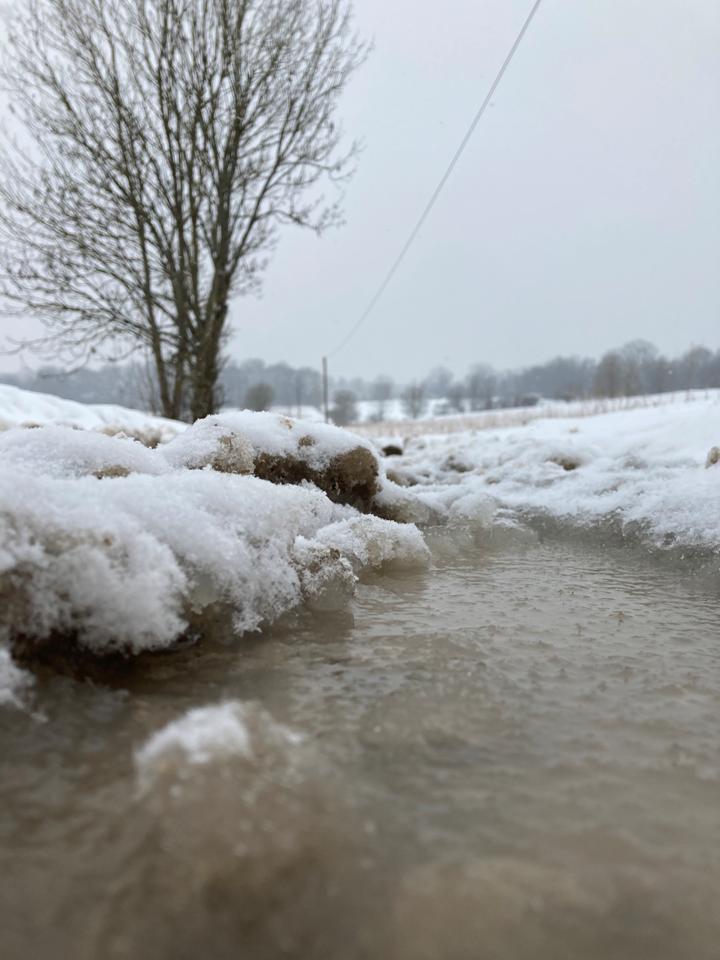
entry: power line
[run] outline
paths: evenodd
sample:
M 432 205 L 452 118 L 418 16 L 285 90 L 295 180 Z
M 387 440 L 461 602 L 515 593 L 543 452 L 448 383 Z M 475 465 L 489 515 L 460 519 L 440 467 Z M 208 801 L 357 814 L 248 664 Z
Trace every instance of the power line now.
M 470 140 L 474 131 L 486 110 L 533 19 L 543 0 L 536 0 L 511 48 L 461 142 L 401 250 L 362 314 L 338 346 L 326 356 L 332 357 L 342 350 L 357 332 L 380 300 L 416 238 L 452 173 Z

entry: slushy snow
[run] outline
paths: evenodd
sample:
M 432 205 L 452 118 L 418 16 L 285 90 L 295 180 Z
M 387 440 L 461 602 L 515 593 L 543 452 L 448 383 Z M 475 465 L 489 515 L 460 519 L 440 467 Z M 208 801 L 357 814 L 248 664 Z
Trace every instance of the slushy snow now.
M 707 467 L 709 450 L 720 442 L 720 392 L 712 392 L 705 396 L 659 406 L 585 417 L 540 419 L 521 427 L 424 436 L 407 441 L 403 455 L 386 461 L 397 479 L 412 486 L 388 486 L 381 496 L 389 500 L 415 497 L 445 517 L 491 512 L 491 503 L 523 513 L 546 515 L 584 526 L 610 523 L 640 534 L 648 543 L 720 550 L 720 463 Z

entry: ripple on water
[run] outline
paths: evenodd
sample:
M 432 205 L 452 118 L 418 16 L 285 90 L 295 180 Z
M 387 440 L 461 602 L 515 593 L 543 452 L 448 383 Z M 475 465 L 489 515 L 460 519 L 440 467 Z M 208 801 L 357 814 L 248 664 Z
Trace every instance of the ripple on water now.
M 237 958 L 329 958 L 381 957 L 385 960 L 557 960 L 559 955 L 594 960 L 715 960 L 719 931 L 715 908 L 720 886 L 720 651 L 717 646 L 718 577 L 606 543 L 499 532 L 486 541 L 476 529 L 453 543 L 437 532 L 434 569 L 366 578 L 349 615 L 298 614 L 264 635 L 187 651 L 158 662 L 120 691 L 47 678 L 34 686 L 33 703 L 49 720 L 41 724 L 19 710 L 4 711 L 0 735 L 0 839 L 8 882 L 0 887 L 3 958 Z M 216 753 L 205 714 L 188 714 L 198 707 L 220 710 L 234 732 Z M 138 792 L 135 752 L 148 742 L 157 746 L 145 790 Z M 199 742 L 207 762 L 196 763 L 181 745 Z

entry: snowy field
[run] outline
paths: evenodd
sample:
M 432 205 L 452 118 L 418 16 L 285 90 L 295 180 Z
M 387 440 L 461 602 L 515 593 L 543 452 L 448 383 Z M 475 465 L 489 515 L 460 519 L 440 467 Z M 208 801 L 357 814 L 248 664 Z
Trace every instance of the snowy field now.
M 609 522 L 623 530 L 638 533 L 654 545 L 675 545 L 720 550 L 720 466 L 713 464 L 712 448 L 720 446 L 720 391 L 704 391 L 670 402 L 659 403 L 654 397 L 645 405 L 609 413 L 535 419 L 523 425 L 434 433 L 428 426 L 420 436 L 393 433 L 377 441 L 401 443 L 404 456 L 387 459 L 390 476 L 410 489 L 427 504 L 442 508 L 451 496 L 455 505 L 479 503 L 483 495 L 514 511 L 544 514 L 585 526 Z
M 404 412 L 401 400 L 394 400 L 387 404 L 384 419 L 377 420 L 377 404 L 367 401 L 358 404 L 359 422 L 352 427 L 365 436 L 377 438 L 385 442 L 410 437 L 418 437 L 428 433 L 435 434 L 523 426 L 537 419 L 594 417 L 605 413 L 670 406 L 679 403 L 710 399 L 720 395 L 720 390 L 696 390 L 606 399 L 592 399 L 569 401 L 540 400 L 535 406 L 506 407 L 483 411 L 459 413 L 446 413 L 447 401 L 442 399 L 430 401 L 424 412 L 416 419 L 411 418 Z

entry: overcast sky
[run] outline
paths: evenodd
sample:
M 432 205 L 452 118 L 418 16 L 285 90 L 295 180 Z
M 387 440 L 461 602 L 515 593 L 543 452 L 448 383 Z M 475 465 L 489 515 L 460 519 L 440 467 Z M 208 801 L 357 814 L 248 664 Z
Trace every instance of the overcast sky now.
M 331 361 L 334 374 L 411 378 L 442 362 L 461 375 L 473 361 L 514 368 L 562 353 L 595 354 L 640 336 L 673 354 L 696 342 L 720 348 L 720 4 L 715 0 L 546 0 L 451 180 L 391 287 L 357 336 Z M 323 353 L 333 351 L 362 311 L 406 237 L 466 129 L 531 6 L 531 0 L 447 0 L 442 4 L 404 0 L 355 0 L 357 27 L 376 47 L 343 101 L 343 121 L 350 135 L 363 137 L 366 146 L 345 199 L 346 225 L 319 238 L 297 231 L 285 234 L 266 274 L 262 299 L 244 298 L 233 305 L 232 355 L 317 365 Z

